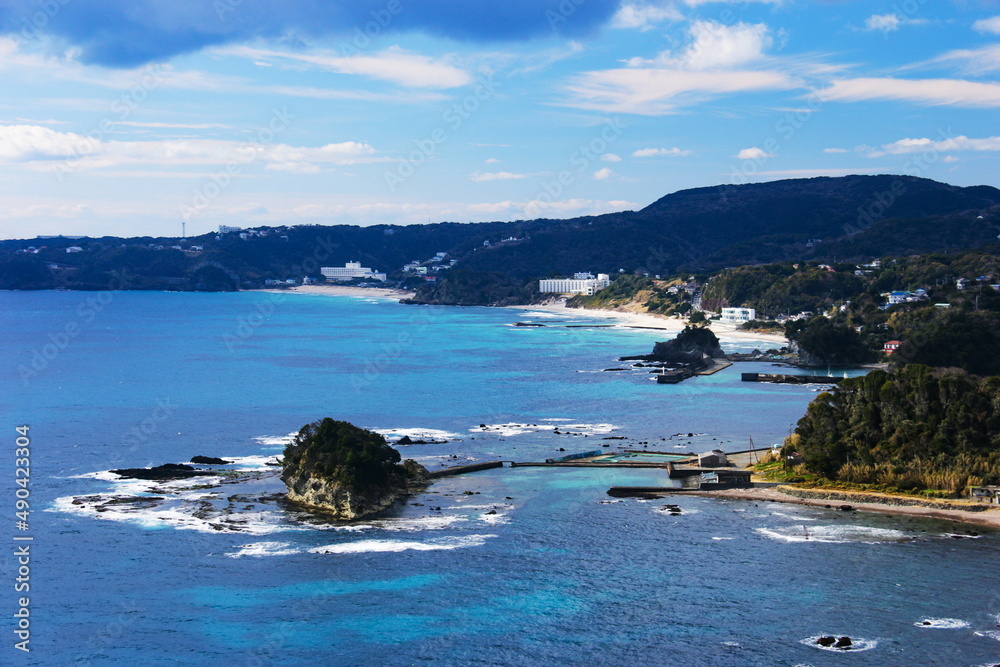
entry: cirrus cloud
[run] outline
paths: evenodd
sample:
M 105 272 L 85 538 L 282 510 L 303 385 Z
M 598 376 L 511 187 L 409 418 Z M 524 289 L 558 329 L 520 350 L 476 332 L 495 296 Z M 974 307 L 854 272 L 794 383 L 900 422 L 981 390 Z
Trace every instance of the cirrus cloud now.
M 821 99 L 852 102 L 874 100 L 904 101 L 936 106 L 981 107 L 1000 107 L 1000 84 L 975 82 L 959 79 L 930 79 L 858 78 L 835 80 L 826 88 L 818 93 Z
M 689 150 L 683 150 L 677 147 L 671 148 L 646 148 L 637 150 L 632 153 L 632 157 L 642 158 L 645 157 L 659 157 L 663 156 L 680 157 L 693 155 L 693 151 Z

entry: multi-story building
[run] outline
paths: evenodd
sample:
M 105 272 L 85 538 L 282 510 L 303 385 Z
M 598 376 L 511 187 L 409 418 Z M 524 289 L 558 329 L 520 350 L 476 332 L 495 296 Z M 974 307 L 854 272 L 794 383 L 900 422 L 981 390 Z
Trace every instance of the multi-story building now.
M 371 279 L 378 281 L 385 281 L 387 277 L 385 273 L 376 272 L 367 267 L 362 267 L 360 262 L 355 262 L 351 261 L 346 263 L 344 267 L 321 267 L 321 274 L 328 280 L 337 281 L 345 281 L 357 278 Z
M 723 308 L 722 311 L 721 321 L 731 323 L 745 323 L 756 319 L 756 313 L 755 309 L 749 308 Z
M 539 291 L 543 293 L 562 293 L 592 295 L 597 291 L 610 285 L 611 280 L 608 274 L 599 274 L 596 278 L 590 273 L 576 273 L 573 279 L 544 279 L 539 281 Z

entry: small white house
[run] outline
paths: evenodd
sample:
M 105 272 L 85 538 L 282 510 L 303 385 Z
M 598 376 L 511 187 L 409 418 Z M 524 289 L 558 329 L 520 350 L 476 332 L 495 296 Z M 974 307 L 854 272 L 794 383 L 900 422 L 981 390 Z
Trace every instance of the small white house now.
M 756 312 L 754 308 L 723 308 L 722 311 L 721 321 L 731 323 L 745 323 L 756 319 Z

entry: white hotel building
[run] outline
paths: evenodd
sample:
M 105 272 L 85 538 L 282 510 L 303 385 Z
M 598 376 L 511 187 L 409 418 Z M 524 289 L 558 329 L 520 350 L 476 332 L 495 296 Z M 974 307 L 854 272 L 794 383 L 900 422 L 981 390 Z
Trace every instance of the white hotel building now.
M 756 313 L 755 309 L 749 308 L 722 308 L 721 322 L 736 323 L 742 324 L 756 319 Z
M 611 280 L 608 274 L 599 274 L 596 278 L 590 273 L 576 273 L 572 279 L 544 279 L 539 281 L 539 291 L 543 293 L 562 293 L 592 295 L 597 291 L 610 285 Z
M 362 267 L 360 262 L 347 262 L 344 267 L 321 267 L 321 274 L 329 281 L 345 281 L 357 278 L 361 278 L 370 279 L 378 281 L 385 281 L 387 277 L 385 273 L 374 272 L 371 268 L 366 267 Z

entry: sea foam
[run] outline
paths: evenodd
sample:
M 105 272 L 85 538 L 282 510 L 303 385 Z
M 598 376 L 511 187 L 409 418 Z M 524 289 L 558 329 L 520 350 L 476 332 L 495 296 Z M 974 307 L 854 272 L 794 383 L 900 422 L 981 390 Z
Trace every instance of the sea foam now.
M 331 554 L 388 553 L 401 552 L 409 550 L 422 551 L 449 550 L 484 545 L 487 538 L 497 537 L 494 535 L 473 535 L 467 536 L 438 538 L 424 542 L 397 540 L 367 540 L 322 546 L 309 549 L 310 553 Z

